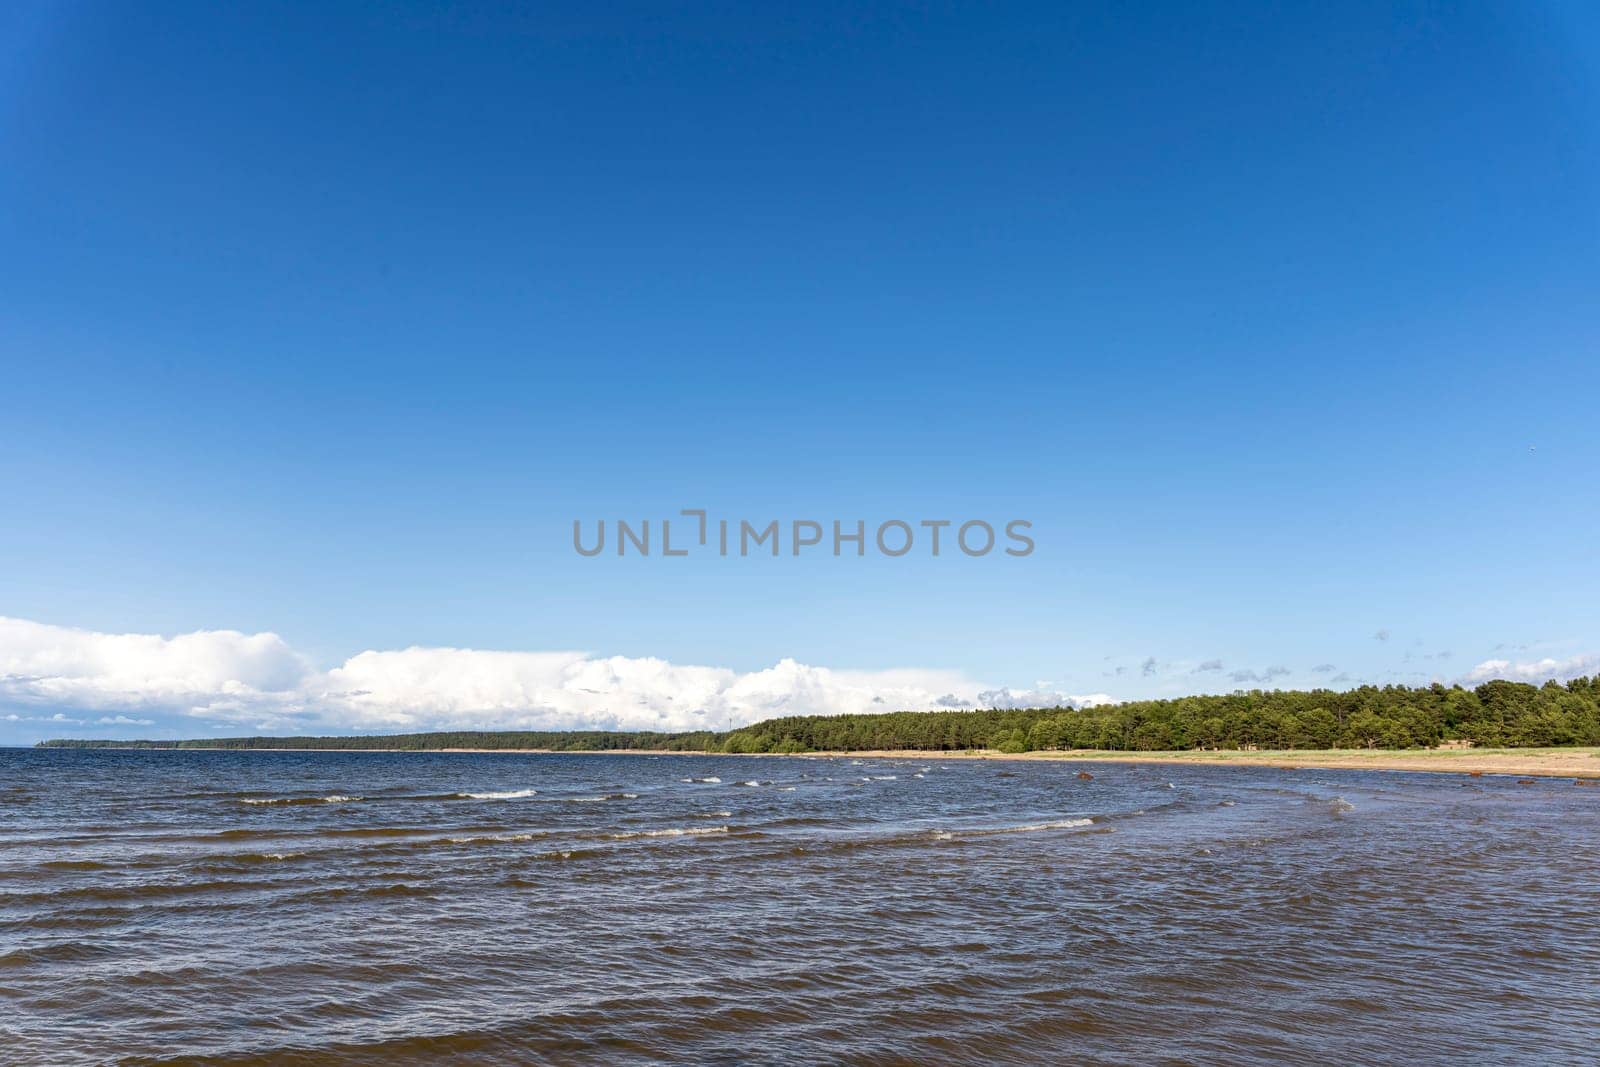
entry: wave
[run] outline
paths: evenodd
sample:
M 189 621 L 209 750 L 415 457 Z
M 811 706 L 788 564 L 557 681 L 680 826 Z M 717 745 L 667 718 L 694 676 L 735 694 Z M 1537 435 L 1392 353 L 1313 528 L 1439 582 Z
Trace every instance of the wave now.
M 599 857 L 608 854 L 609 848 L 571 848 L 532 853 L 529 858 L 536 860 L 559 861 L 566 861 Z M 519 875 L 510 875 L 500 881 L 497 885 L 510 888 L 547 888 L 549 883 L 545 881 L 526 878 Z
M 180 857 L 177 864 L 189 876 L 209 875 L 224 876 L 245 873 L 259 866 L 282 863 L 287 861 L 323 855 L 326 850 L 315 850 L 310 852 L 301 851 L 281 852 L 283 851 L 227 853 L 206 857 Z M 152 863 L 135 861 L 128 865 L 130 869 L 151 868 L 158 869 L 172 865 L 168 863 Z
M 257 892 L 279 888 L 284 884 L 280 881 L 256 881 L 240 879 L 215 878 L 211 879 L 192 879 L 175 882 L 147 882 L 111 885 L 101 884 L 50 890 L 46 892 L 10 894 L 7 903 L 46 903 L 56 908 L 64 901 L 76 902 L 83 901 L 108 903 L 155 902 L 160 898 L 208 897 L 228 893 Z
M 726 825 L 714 827 L 672 828 L 651 830 L 616 832 L 608 835 L 611 839 L 618 840 L 641 838 L 690 836 L 698 836 L 728 833 L 731 828 Z
M 1093 825 L 1096 819 L 1089 817 L 1080 817 L 1011 826 L 949 830 L 934 830 L 929 833 L 936 840 L 949 840 L 953 838 L 962 838 L 1069 829 L 1077 829 Z
M 109 869 L 114 865 L 105 862 L 85 859 L 77 860 L 58 860 L 48 861 L 38 864 L 40 868 L 53 871 L 91 871 Z
M 1088 834 L 1115 832 L 1110 828 L 1095 828 L 1095 818 L 1081 817 L 1007 826 L 961 828 L 941 828 L 901 829 L 884 832 L 849 833 L 844 836 L 801 837 L 777 851 L 745 854 L 748 859 L 785 859 L 808 854 L 852 854 L 883 849 L 922 849 L 934 842 L 970 841 L 999 835 L 1070 830 Z M 761 830 L 750 829 L 743 832 L 754 839 L 768 836 Z M 770 827 L 779 832 L 779 839 L 787 828 L 780 822 Z
M 513 833 L 509 834 L 495 834 L 447 837 L 442 839 L 444 843 L 452 845 L 463 844 L 506 843 L 523 842 L 549 836 L 551 832 L 542 830 Z
M 321 797 L 291 797 L 245 798 L 238 802 L 249 805 L 299 805 L 325 803 L 346 803 L 362 801 L 365 797 L 350 795 L 335 794 Z
M 432 897 L 436 891 L 428 886 L 402 882 L 388 884 L 356 887 L 337 887 L 317 890 L 295 896 L 292 900 L 309 902 L 324 901 L 331 902 L 354 899 L 401 897 Z
M 798 815 L 765 821 L 760 824 L 763 830 L 770 831 L 809 827 L 814 827 L 827 829 L 836 827 L 836 822 L 834 818 L 826 815 Z
M 988 832 L 1001 833 L 1031 832 L 1044 830 L 1077 828 L 1094 824 L 1094 819 L 1089 817 L 1082 817 L 1015 826 L 996 829 Z
M 51 944 L 17 949 L 0 955 L 0 968 L 48 963 L 79 963 L 114 954 L 114 950 L 107 946 L 78 942 L 58 942 Z
M 478 792 L 458 792 L 427 794 L 396 794 L 371 796 L 336 794 L 324 796 L 264 797 L 246 797 L 238 799 L 238 803 L 249 805 L 306 805 L 327 803 L 426 801 L 501 800 L 520 799 L 537 795 L 538 790 L 531 788 L 517 790 Z M 631 798 L 634 794 L 613 794 L 603 799 Z
M 709 777 L 692 777 L 680 779 L 685 783 L 710 784 L 719 784 L 723 781 L 720 777 L 711 776 Z
M 366 837 L 393 837 L 412 836 L 433 832 L 435 828 L 424 826 L 398 826 L 352 827 L 344 826 L 310 829 L 285 829 L 235 828 L 209 833 L 171 835 L 170 840 L 181 842 L 191 841 L 206 842 L 217 840 L 252 839 Z

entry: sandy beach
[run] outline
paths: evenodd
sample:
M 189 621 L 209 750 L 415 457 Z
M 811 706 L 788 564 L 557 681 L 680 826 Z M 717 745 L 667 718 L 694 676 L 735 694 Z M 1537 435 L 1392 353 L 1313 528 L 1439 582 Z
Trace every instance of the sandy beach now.
M 1361 770 L 1378 770 L 1600 779 L 1600 748 L 1549 748 L 1460 750 L 1272 750 L 1250 751 L 1117 752 L 1090 750 L 1055 751 L 1006 754 L 991 751 L 949 752 L 874 751 L 847 753 L 856 757 L 909 757 L 914 758 L 1020 760 L 1060 760 L 1134 763 L 1175 763 L 1232 766 L 1258 766 Z
M 1600 747 L 1564 747 L 1556 748 L 1417 749 L 1407 750 L 1369 749 L 1136 752 L 1089 750 L 1038 751 L 1011 755 L 992 750 L 873 750 L 807 753 L 790 758 L 875 758 L 1050 761 L 1055 760 L 1135 763 L 1178 763 L 1229 766 L 1258 766 L 1356 770 L 1377 770 L 1567 778 L 1600 779 Z M 722 755 L 716 753 L 632 749 L 580 754 L 677 756 Z M 444 749 L 427 751 L 466 752 L 549 752 L 545 749 Z

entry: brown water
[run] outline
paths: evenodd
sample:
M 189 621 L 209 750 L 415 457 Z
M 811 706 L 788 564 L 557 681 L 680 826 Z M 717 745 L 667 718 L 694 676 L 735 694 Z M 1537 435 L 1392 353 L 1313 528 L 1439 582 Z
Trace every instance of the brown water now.
M 1094 764 L 1088 781 L 1070 763 L 469 754 L 117 752 L 0 750 L 0 1062 L 9 1063 L 938 1063 L 1595 1063 L 1600 1055 L 1600 789 L 1495 777 Z

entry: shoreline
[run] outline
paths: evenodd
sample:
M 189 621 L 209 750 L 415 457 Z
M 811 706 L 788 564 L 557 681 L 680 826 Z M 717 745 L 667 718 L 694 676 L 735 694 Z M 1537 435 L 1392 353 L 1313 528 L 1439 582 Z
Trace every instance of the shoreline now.
M 869 751 L 839 754 L 857 757 L 961 758 L 968 759 L 1165 764 L 1292 769 L 1359 770 L 1496 775 L 1532 777 L 1600 779 L 1600 748 L 1569 748 L 1454 750 L 1427 749 L 1409 750 L 1286 750 L 1171 752 L 1131 752 L 1092 750 L 1043 751 L 1015 754 L 981 751 L 962 753 Z
M 724 753 L 695 750 L 613 749 L 589 750 L 559 750 L 544 748 L 432 748 L 428 749 L 263 747 L 244 748 L 200 747 L 179 749 L 106 746 L 103 750 L 125 751 L 349 753 L 559 755 L 593 756 L 616 755 L 672 757 L 738 756 L 755 758 L 1046 761 L 1192 765 L 1292 769 L 1364 770 L 1551 778 L 1600 779 L 1600 748 L 1586 747 L 1506 749 L 1324 750 L 1296 750 L 1141 752 L 1093 750 L 1058 750 L 1008 754 L 992 750 L 862 750 L 795 753 Z
M 1178 764 L 1235 767 L 1271 767 L 1281 769 L 1369 770 L 1433 773 L 1452 773 L 1554 778 L 1600 778 L 1600 748 L 1573 747 L 1528 749 L 1302 750 L 1135 752 L 1096 750 L 1063 750 L 1005 753 L 993 750 L 865 750 L 784 754 L 622 749 L 561 753 L 577 755 L 610 755 L 699 756 L 736 755 L 762 758 L 960 760 L 1092 762 L 1148 764 Z M 484 753 L 497 751 L 552 752 L 544 750 L 442 749 L 421 751 Z

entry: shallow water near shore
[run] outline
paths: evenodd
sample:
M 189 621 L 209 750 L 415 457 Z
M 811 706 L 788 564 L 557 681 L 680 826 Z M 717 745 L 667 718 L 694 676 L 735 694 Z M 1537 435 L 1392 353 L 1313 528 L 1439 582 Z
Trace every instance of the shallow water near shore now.
M 1591 1063 L 1600 1034 L 1600 791 L 1557 779 L 1137 764 L 522 754 L 3 750 L 0 754 L 0 1041 L 6 1063 L 790 1063 L 1513 1062 Z

